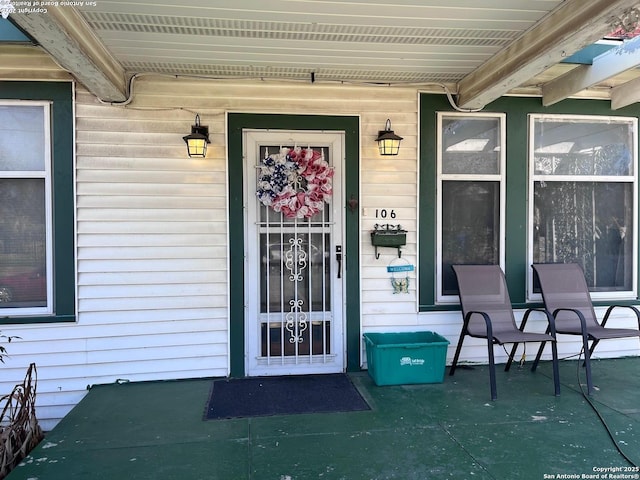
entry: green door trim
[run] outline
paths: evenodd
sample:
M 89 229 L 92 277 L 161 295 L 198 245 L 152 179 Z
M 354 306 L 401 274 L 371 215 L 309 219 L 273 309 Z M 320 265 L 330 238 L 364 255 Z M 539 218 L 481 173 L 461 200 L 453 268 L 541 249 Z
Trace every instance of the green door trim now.
M 345 273 L 346 317 L 345 327 L 346 343 L 346 366 L 348 371 L 360 370 L 360 287 L 359 264 L 359 220 L 358 209 L 348 209 L 349 199 L 359 199 L 359 117 L 355 116 L 260 114 L 228 113 L 227 117 L 228 171 L 228 183 L 229 187 L 228 208 L 230 219 L 243 219 L 244 194 L 243 189 L 243 129 L 309 130 L 322 131 L 345 131 L 345 167 L 344 172 L 345 192 L 344 232 L 346 242 L 344 268 Z M 229 221 L 229 256 L 230 306 L 229 337 L 230 377 L 245 377 L 244 274 L 244 221 Z

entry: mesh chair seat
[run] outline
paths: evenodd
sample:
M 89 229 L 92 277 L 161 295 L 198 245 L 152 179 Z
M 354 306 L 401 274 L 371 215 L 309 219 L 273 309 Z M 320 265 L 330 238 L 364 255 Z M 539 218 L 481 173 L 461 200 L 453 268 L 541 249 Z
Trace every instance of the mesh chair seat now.
M 554 340 L 552 336 L 548 334 L 528 332 L 520 332 L 520 330 L 514 331 L 493 331 L 493 336 L 497 344 L 514 343 L 537 342 L 545 342 Z
M 599 325 L 587 326 L 587 334 L 593 339 L 601 340 L 604 339 L 625 338 L 636 337 L 640 336 L 640 330 L 621 328 L 606 328 Z M 579 324 L 574 327 L 557 328 L 556 333 L 564 334 L 581 335 L 582 330 Z

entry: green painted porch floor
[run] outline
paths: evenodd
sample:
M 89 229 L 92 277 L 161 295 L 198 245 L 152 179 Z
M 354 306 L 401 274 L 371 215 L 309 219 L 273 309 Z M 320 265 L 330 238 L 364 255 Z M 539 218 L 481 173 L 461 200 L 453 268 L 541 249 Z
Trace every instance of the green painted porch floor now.
M 289 480 L 326 479 L 482 479 L 637 478 L 636 469 L 617 452 L 601 421 L 582 396 L 577 379 L 578 370 L 583 384 L 584 374 L 577 361 L 561 362 L 562 395 L 554 398 L 550 363 L 542 363 L 536 373 L 515 368 L 510 373 L 498 369 L 498 401 L 490 401 L 487 366 L 459 370 L 440 384 L 377 387 L 364 371 L 350 376 L 372 408 L 369 412 L 299 415 L 204 421 L 203 416 L 212 380 L 197 380 L 120 384 L 96 386 L 19 466 L 9 475 L 8 480 L 129 479 L 165 480 L 216 479 L 232 480 L 253 479 Z M 640 462 L 640 358 L 593 361 L 593 377 L 597 390 L 591 399 L 612 433 L 617 443 L 637 466 Z M 607 467 L 623 469 L 614 473 L 594 470 Z

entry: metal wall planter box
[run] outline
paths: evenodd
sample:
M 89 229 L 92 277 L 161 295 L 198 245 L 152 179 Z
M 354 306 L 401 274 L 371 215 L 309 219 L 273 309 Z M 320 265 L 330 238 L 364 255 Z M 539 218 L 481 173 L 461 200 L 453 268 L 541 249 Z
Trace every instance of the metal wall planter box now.
M 371 233 L 372 241 L 372 245 L 377 246 L 393 247 L 397 247 L 406 245 L 406 232 L 395 232 L 373 231 Z
M 399 258 L 401 255 L 400 247 L 406 245 L 406 230 L 402 229 L 400 225 L 395 226 L 393 225 L 380 225 L 376 224 L 373 231 L 371 231 L 371 242 L 374 247 L 376 247 L 376 258 L 380 258 L 377 251 L 378 247 L 390 247 L 398 249 L 398 254 Z

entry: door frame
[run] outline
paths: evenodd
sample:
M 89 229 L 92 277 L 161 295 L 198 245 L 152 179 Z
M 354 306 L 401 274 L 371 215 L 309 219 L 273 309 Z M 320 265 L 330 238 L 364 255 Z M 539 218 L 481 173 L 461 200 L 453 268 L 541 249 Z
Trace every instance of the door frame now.
M 344 246 L 343 223 L 344 207 L 343 182 L 345 135 L 343 131 L 275 130 L 244 129 L 245 183 L 245 284 L 245 376 L 302 375 L 343 372 L 346 367 L 344 296 L 344 276 L 338 273 L 339 269 L 335 257 L 336 248 Z M 290 270 L 280 264 L 276 284 L 292 275 L 301 277 L 288 284 L 304 287 L 312 276 L 311 246 L 319 242 L 325 248 L 320 270 L 321 291 L 326 294 L 325 286 L 329 287 L 329 307 L 324 301 L 321 310 L 314 309 L 311 304 L 301 304 L 294 308 L 267 313 L 261 310 L 260 286 L 261 278 L 260 228 L 259 223 L 262 208 L 255 194 L 257 178 L 261 175 L 256 167 L 267 153 L 262 149 L 268 145 L 273 147 L 294 146 L 312 146 L 323 152 L 334 170 L 331 200 L 323 209 L 321 225 L 308 226 L 305 219 L 295 226 L 287 223 L 278 225 L 280 220 L 272 220 L 271 234 L 278 236 L 279 228 L 300 239 L 309 234 L 304 266 L 295 261 Z M 265 317 L 269 318 L 266 324 L 279 323 L 284 328 L 286 316 L 293 313 L 294 323 L 298 323 L 298 308 L 311 333 L 316 319 L 322 326 L 329 316 L 329 334 L 326 340 L 331 347 L 329 352 L 313 353 L 310 343 L 309 362 L 305 354 L 291 356 L 282 358 L 277 354 L 268 360 L 262 358 L 260 329 Z M 281 330 L 280 341 L 282 349 L 287 344 L 287 333 Z M 293 298 L 283 291 L 281 301 Z M 318 235 L 321 239 L 312 240 L 312 235 Z M 328 222 L 323 218 L 330 211 Z M 310 334 L 309 341 L 315 336 Z
M 344 190 L 345 206 L 343 216 L 344 256 L 343 260 L 345 280 L 344 298 L 345 304 L 344 332 L 346 347 L 346 367 L 348 371 L 356 371 L 360 369 L 361 324 L 360 320 L 359 215 L 358 203 L 359 199 L 360 120 L 358 116 L 259 114 L 227 112 L 228 227 L 229 299 L 229 348 L 228 355 L 230 377 L 245 377 L 245 366 L 244 257 L 244 219 L 243 129 L 307 130 L 332 132 L 341 131 L 345 133 L 344 157 Z

